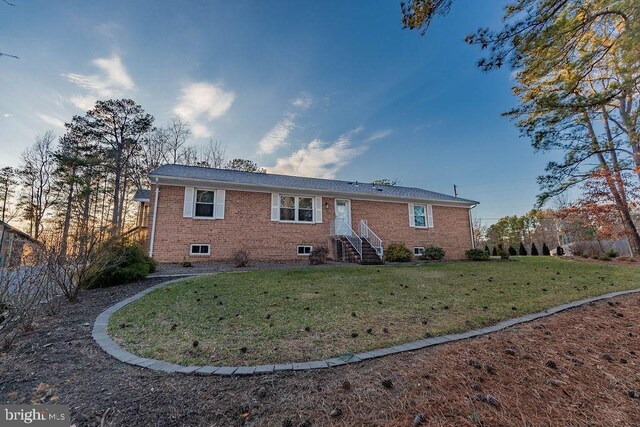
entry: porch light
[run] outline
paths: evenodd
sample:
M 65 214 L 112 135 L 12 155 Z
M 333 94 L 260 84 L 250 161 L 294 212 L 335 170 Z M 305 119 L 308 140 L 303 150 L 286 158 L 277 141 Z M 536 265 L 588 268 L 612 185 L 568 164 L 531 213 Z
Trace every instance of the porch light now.
M 325 202 L 325 209 L 329 209 L 329 203 L 327 202 Z

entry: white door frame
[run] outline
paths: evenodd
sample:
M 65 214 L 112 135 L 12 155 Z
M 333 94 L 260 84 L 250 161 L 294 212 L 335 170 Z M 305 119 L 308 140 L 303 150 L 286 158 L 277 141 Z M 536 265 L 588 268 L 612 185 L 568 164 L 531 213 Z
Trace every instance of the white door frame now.
M 337 199 L 336 197 L 335 201 L 334 214 L 337 220 L 337 213 L 338 201 L 342 202 L 346 202 L 347 209 L 348 215 L 348 220 L 346 221 L 350 228 L 352 227 L 351 207 L 351 203 L 350 199 Z M 340 235 L 345 234 L 350 230 L 341 230 L 344 226 L 340 223 L 339 225 L 337 221 L 335 221 L 335 226 L 336 234 Z

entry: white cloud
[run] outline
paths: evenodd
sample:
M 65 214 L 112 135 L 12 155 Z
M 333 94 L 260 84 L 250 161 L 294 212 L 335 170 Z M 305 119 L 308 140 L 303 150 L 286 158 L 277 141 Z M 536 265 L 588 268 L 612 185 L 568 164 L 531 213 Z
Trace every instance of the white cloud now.
M 291 103 L 293 106 L 304 110 L 308 108 L 312 105 L 313 101 L 313 100 L 310 96 L 306 94 L 302 94 L 302 95 L 292 100 Z
M 53 126 L 63 129 L 65 129 L 65 122 L 59 118 L 40 113 L 37 113 L 37 116 L 44 122 Z
M 282 146 L 286 144 L 286 141 L 290 133 L 295 126 L 294 120 L 296 115 L 292 113 L 287 113 L 259 142 L 259 153 L 271 153 Z
M 384 130 L 377 131 L 370 135 L 365 141 L 366 142 L 370 142 L 381 139 L 385 138 L 391 134 L 393 130 L 388 129 Z
M 85 110 L 92 108 L 96 100 L 121 96 L 125 93 L 135 89 L 135 85 L 124 65 L 119 55 L 115 54 L 108 58 L 96 58 L 91 63 L 98 68 L 101 73 L 90 75 L 86 75 L 75 73 L 62 74 L 70 81 L 88 92 L 82 95 L 75 95 L 70 98 L 71 102 L 78 107 Z
M 274 125 L 274 126 L 259 142 L 258 154 L 267 154 L 272 153 L 279 148 L 285 145 L 288 137 L 293 129 L 295 128 L 295 121 L 299 113 L 295 111 L 289 111 L 284 114 L 282 119 Z M 290 104 L 298 111 L 303 111 L 309 108 L 313 102 L 312 98 L 308 94 L 303 94 L 298 97 L 291 100 Z
M 12 117 L 12 114 L 8 113 L 4 113 L 3 116 L 4 118 L 8 118 Z
M 314 139 L 307 145 L 287 157 L 278 159 L 275 166 L 268 168 L 268 172 L 289 175 L 293 175 L 306 176 L 331 179 L 335 177 L 338 171 L 348 164 L 356 157 L 363 153 L 368 148 L 365 146 L 354 146 L 351 142 L 352 137 L 362 129 L 358 128 L 346 134 L 341 136 L 333 143 L 324 142 L 318 139 Z
M 182 89 L 178 102 L 173 111 L 182 117 L 190 123 L 194 137 L 209 137 L 211 133 L 207 126 L 203 123 L 203 119 L 209 122 L 222 116 L 229 110 L 235 99 L 235 93 L 231 91 L 225 91 L 221 85 L 217 85 L 205 82 L 199 82 L 190 84 Z

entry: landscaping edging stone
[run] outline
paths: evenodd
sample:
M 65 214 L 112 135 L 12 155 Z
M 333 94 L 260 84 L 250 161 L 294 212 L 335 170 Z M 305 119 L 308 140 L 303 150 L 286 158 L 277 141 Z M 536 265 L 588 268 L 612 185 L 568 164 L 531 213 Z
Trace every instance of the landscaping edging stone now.
M 110 317 L 118 310 L 155 290 L 183 280 L 183 278 L 161 283 L 151 287 L 112 306 L 103 311 L 96 319 L 93 326 L 92 335 L 93 339 L 106 353 L 122 362 L 132 365 L 168 373 L 176 373 L 209 376 L 214 375 L 223 376 L 265 374 L 284 371 L 299 371 L 315 369 L 324 369 L 386 356 L 392 354 L 407 352 L 451 342 L 463 340 L 499 331 L 513 326 L 549 316 L 570 309 L 594 302 L 634 293 L 640 293 L 640 289 L 619 291 L 571 302 L 547 309 L 541 312 L 529 314 L 503 321 L 491 326 L 455 334 L 434 337 L 395 346 L 332 358 L 322 360 L 312 361 L 237 367 L 238 366 L 185 366 L 154 359 L 139 357 L 125 350 L 110 337 L 107 330 Z

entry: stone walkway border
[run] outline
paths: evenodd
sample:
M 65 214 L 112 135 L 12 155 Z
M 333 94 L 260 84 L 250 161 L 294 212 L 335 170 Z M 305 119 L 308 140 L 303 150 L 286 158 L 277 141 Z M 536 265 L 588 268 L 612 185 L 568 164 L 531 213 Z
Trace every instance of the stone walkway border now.
M 105 352 L 124 363 L 163 372 L 202 375 L 216 375 L 223 376 L 263 374 L 284 371 L 298 371 L 316 369 L 322 369 L 359 362 L 398 353 L 407 352 L 451 342 L 463 340 L 499 331 L 520 324 L 549 316 L 556 313 L 581 306 L 590 303 L 628 294 L 639 293 L 640 289 L 615 292 L 568 303 L 548 309 L 542 312 L 534 313 L 503 321 L 494 325 L 461 333 L 434 337 L 386 348 L 328 359 L 295 363 L 274 364 L 251 366 L 185 366 L 154 359 L 139 357 L 127 351 L 118 345 L 108 334 L 107 330 L 110 317 L 118 310 L 155 290 L 183 280 L 184 278 L 161 283 L 149 288 L 110 307 L 101 313 L 97 318 L 93 326 L 92 335 L 95 341 Z

